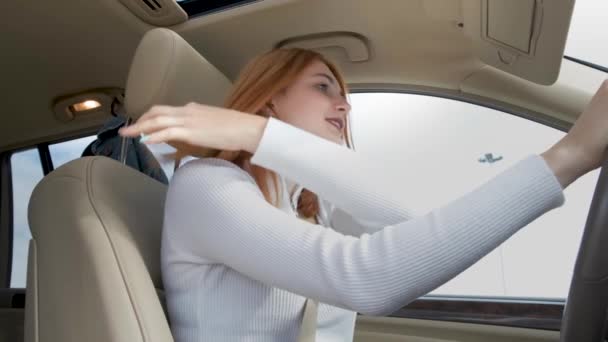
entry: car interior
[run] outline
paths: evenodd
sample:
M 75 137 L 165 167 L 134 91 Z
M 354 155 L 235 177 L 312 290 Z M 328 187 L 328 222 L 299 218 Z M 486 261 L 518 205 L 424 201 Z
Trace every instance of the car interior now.
M 166 186 L 116 160 L 101 156 L 78 158 L 50 172 L 38 183 L 28 203 L 28 220 L 31 233 L 27 262 L 27 287 L 10 289 L 12 224 L 11 152 L 94 134 L 117 109 L 133 122 L 154 104 L 181 105 L 194 102 L 220 106 L 246 61 L 272 48 L 299 47 L 317 50 L 339 65 L 352 92 L 384 91 L 429 94 L 478 103 L 566 131 L 584 109 L 594 93 L 573 86 L 559 77 L 574 1 L 510 0 L 260 0 L 256 1 L 158 0 L 58 0 L 54 2 L 9 0 L 2 3 L 2 64 L 5 88 L 0 128 L 0 257 L 0 341 L 174 341 L 165 307 L 160 270 L 160 236 Z M 604 200 L 598 193 L 596 203 L 589 215 L 598 219 L 586 227 L 586 254 L 579 257 L 581 281 L 571 291 L 572 306 L 455 300 L 419 299 L 395 314 L 384 317 L 357 316 L 355 341 L 445 342 L 450 341 L 597 341 L 605 339 L 606 287 L 601 244 L 606 238 L 598 234 Z M 77 109 L 78 104 L 95 100 L 94 108 Z

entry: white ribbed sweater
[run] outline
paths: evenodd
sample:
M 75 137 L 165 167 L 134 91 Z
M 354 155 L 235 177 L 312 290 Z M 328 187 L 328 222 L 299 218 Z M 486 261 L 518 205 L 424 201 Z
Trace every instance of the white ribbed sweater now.
M 171 325 L 176 342 L 211 341 L 294 341 L 298 335 L 305 297 L 320 300 L 316 341 L 352 341 L 356 312 L 372 315 L 388 314 L 441 285 L 467 268 L 540 215 L 564 203 L 562 188 L 540 155 L 531 155 L 475 190 L 444 206 L 423 215 L 413 214 L 393 183 L 415 181 L 384 167 L 371 156 L 363 155 L 278 120 L 271 118 L 251 162 L 280 174 L 282 199 L 279 209 L 267 203 L 250 175 L 230 162 L 214 158 L 194 159 L 176 170 L 167 193 L 162 241 L 162 271 Z M 319 225 L 298 219 L 291 204 L 295 203 L 304 186 L 320 197 Z M 354 221 L 343 225 L 333 219 L 338 210 L 348 213 Z M 287 181 L 297 185 L 291 201 L 285 187 Z

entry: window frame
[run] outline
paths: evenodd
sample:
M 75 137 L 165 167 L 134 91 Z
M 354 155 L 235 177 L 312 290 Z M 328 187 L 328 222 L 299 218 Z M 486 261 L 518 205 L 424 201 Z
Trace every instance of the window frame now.
M 462 297 L 442 296 L 423 296 L 391 314 L 387 317 L 428 320 L 449 322 L 501 326 L 513 328 L 523 328 L 556 331 L 560 331 L 565 302 L 560 300 L 537 300 L 531 299 L 527 300 L 515 299 Z
M 12 170 L 10 162 L 12 151 L 0 152 L 0 288 L 10 288 L 10 283 L 12 272 L 13 236 L 13 201 L 12 178 Z

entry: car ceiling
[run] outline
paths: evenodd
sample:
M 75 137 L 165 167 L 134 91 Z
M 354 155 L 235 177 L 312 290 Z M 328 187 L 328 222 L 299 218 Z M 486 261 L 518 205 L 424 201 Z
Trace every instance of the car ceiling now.
M 229 78 L 234 80 L 240 69 L 250 58 L 274 47 L 278 42 L 303 35 L 326 32 L 352 32 L 364 36 L 369 42 L 372 57 L 366 62 L 352 63 L 346 60 L 343 50 L 328 49 L 323 51 L 337 63 L 354 89 L 378 85 L 409 88 L 416 87 L 454 94 L 463 93 L 464 80 L 473 79 L 468 88 L 473 94 L 477 83 L 480 90 L 490 84 L 531 84 L 486 66 L 474 56 L 471 39 L 464 35 L 458 24 L 462 21 L 459 1 L 404 0 L 263 0 L 233 9 L 193 18 L 184 23 L 170 27 L 181 35 Z M 118 0 L 66 0 L 44 1 L 5 0 L 2 4 L 1 36 L 4 46 L 1 66 L 4 80 L 3 108 L 0 120 L 0 151 L 28 146 L 42 142 L 94 133 L 108 116 L 62 122 L 53 115 L 53 102 L 59 97 L 99 88 L 124 88 L 132 56 L 140 39 L 146 31 L 154 27 L 142 21 Z M 552 112 L 569 122 L 588 99 L 588 94 L 577 94 L 573 104 L 565 107 L 557 98 L 546 96 L 542 109 L 531 99 L 513 102 L 513 95 L 502 98 L 501 92 L 488 92 L 487 101 L 508 101 L 517 103 L 518 107 Z M 474 83 L 475 78 L 484 76 L 484 82 Z

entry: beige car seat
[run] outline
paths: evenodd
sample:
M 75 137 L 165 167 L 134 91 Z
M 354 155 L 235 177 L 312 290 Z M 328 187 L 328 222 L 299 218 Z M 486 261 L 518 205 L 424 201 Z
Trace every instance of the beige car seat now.
M 32 238 L 30 242 L 28 262 L 25 332 L 25 342 L 97 342 L 172 341 L 169 324 L 163 309 L 163 288 L 160 271 L 160 242 L 166 186 L 147 176 L 110 158 L 97 156 L 77 159 L 62 166 L 45 177 L 34 189 L 29 204 L 28 215 Z M 135 53 L 126 86 L 126 112 L 135 120 L 153 104 L 182 105 L 192 101 L 220 106 L 231 85 L 229 80 L 175 33 L 166 29 L 153 29 L 145 34 Z

